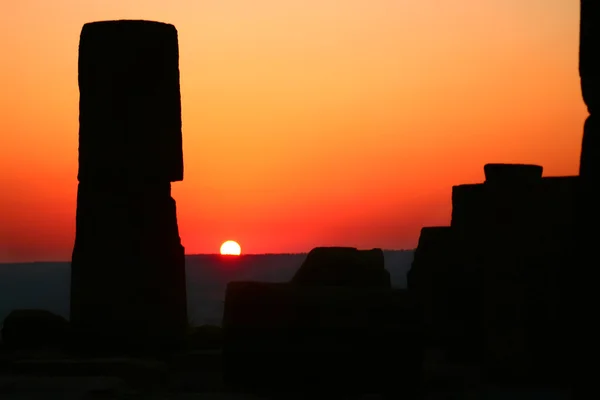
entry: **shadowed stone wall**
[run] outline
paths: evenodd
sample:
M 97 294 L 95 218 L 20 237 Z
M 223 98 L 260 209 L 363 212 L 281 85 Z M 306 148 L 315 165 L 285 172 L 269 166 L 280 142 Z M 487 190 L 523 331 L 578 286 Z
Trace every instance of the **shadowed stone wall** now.
M 484 363 L 493 379 L 546 379 L 563 367 L 564 351 L 555 344 L 565 340 L 563 305 L 565 292 L 561 281 L 572 263 L 574 222 L 578 177 L 556 177 L 542 178 L 541 167 L 518 165 L 486 165 L 486 183 L 475 185 L 462 185 L 453 188 L 453 210 L 452 225 L 456 233 L 457 251 L 474 295 L 481 307 L 473 306 L 470 328 L 481 335 L 481 339 L 475 337 L 473 343 L 481 346 L 480 360 Z
M 411 269 L 407 274 L 408 288 L 414 295 L 423 326 L 426 342 L 432 346 L 450 346 L 449 342 L 455 332 L 454 328 L 458 319 L 456 313 L 458 307 L 455 300 L 461 297 L 457 292 L 459 288 L 457 280 L 458 276 L 453 255 L 454 246 L 453 239 L 453 232 L 451 227 L 424 227 L 421 231 L 418 246 L 415 252 Z

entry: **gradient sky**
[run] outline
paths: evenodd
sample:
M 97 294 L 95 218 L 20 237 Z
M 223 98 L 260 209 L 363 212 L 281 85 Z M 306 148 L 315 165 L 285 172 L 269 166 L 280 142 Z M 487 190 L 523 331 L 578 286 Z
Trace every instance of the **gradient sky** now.
M 540 163 L 546 176 L 577 174 L 583 121 L 587 115 L 580 94 L 577 65 L 579 2 L 562 0 L 172 0 L 22 0 L 1 2 L 0 15 L 0 262 L 38 260 L 69 260 L 74 238 L 77 175 L 78 119 L 77 55 L 80 29 L 85 22 L 109 19 L 149 19 L 175 24 L 179 33 L 185 181 L 173 184 L 182 239 L 187 253 L 216 252 L 225 239 L 237 240 L 245 253 L 308 251 L 316 245 L 345 245 L 361 247 L 414 248 L 421 226 L 449 224 L 452 184 L 482 182 L 485 162 Z

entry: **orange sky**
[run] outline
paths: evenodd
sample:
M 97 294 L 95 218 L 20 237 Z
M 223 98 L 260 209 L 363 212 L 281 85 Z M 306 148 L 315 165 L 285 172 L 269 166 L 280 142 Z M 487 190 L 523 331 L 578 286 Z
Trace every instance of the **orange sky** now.
M 543 164 L 546 176 L 577 174 L 582 127 L 586 112 L 581 99 L 577 72 L 579 5 L 577 1 L 551 0 L 284 0 L 102 0 L 20 0 L 1 2 L 0 19 L 0 262 L 36 260 L 69 260 L 74 238 L 76 194 L 78 115 L 77 54 L 80 29 L 85 22 L 109 19 L 150 19 L 174 24 L 179 30 L 185 181 L 173 184 L 173 196 L 177 200 L 180 231 L 187 253 L 217 252 L 224 239 L 237 239 L 245 253 L 306 251 L 317 245 L 347 245 L 361 247 L 414 248 L 421 226 L 450 223 L 451 185 L 482 181 L 484 162 L 519 162 Z

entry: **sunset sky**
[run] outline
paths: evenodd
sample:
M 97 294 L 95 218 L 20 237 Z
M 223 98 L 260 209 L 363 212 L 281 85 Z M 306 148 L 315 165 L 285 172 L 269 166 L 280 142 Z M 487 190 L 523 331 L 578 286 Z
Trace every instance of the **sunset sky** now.
M 305 252 L 320 244 L 398 249 L 415 247 L 421 226 L 449 224 L 452 185 L 482 181 L 485 162 L 537 163 L 544 166 L 544 175 L 576 175 L 585 112 L 579 89 L 578 58 L 579 1 L 562 0 L 117 0 L 22 0 L 1 2 L 0 13 L 0 262 L 70 259 L 75 231 L 78 119 L 77 53 L 80 30 L 85 22 L 110 19 L 147 19 L 175 24 L 179 34 L 185 179 L 173 185 L 173 197 L 177 200 L 180 232 L 187 253 L 216 253 L 227 238 L 240 242 L 243 253 Z

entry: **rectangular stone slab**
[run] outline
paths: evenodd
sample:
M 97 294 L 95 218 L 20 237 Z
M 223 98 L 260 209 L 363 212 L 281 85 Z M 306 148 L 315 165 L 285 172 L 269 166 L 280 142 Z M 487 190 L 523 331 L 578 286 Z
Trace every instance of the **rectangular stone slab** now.
M 159 185 L 123 185 L 119 187 L 81 182 L 78 188 L 78 205 L 76 219 L 76 237 L 71 266 L 71 324 L 79 337 L 98 336 L 92 348 L 99 349 L 101 344 L 116 349 L 120 347 L 127 349 L 154 347 L 158 349 L 159 339 L 174 343 L 182 338 L 187 326 L 184 248 L 181 244 L 177 224 L 175 202 L 170 195 L 170 182 Z M 80 343 L 84 348 L 90 343 Z
M 581 79 L 581 86 L 583 98 L 590 112 L 600 107 L 598 101 L 600 90 L 600 51 L 597 49 L 600 44 L 600 3 L 596 0 L 581 0 L 580 17 L 580 36 L 579 59 L 579 72 Z
M 581 78 L 588 77 L 598 77 L 600 74 L 599 65 L 600 67 L 600 58 L 598 57 L 598 39 L 600 35 L 600 27 L 598 23 L 600 19 L 600 3 L 596 0 L 581 0 L 580 17 L 580 46 L 579 50 L 580 54 L 579 66 L 579 70 Z
M 156 22 L 123 20 L 86 23 L 81 32 L 79 50 L 80 128 L 79 133 L 79 181 L 92 180 L 125 180 L 141 182 L 150 181 L 181 181 L 183 176 L 182 134 L 181 129 L 181 108 L 178 59 L 178 34 L 173 25 Z

